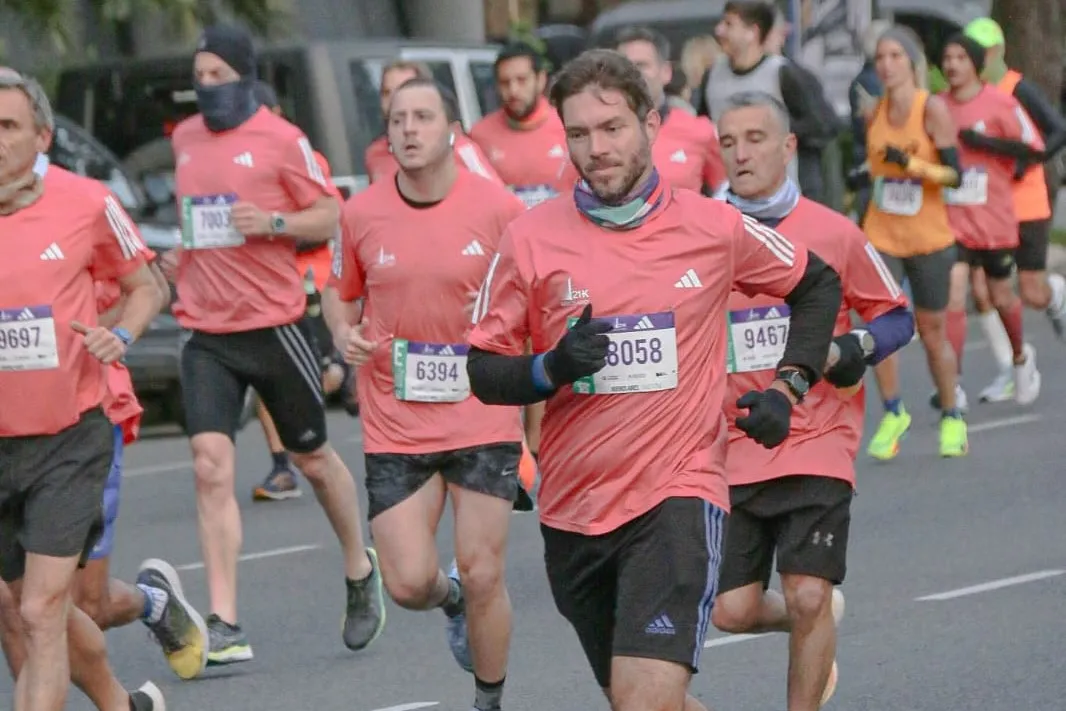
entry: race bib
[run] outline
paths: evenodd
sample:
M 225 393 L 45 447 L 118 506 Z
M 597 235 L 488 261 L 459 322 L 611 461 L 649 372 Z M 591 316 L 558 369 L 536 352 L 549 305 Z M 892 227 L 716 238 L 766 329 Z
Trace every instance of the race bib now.
M 25 307 L 0 310 L 0 371 L 24 371 L 56 369 L 59 365 L 59 359 L 55 324 L 50 306 L 29 306 Z
M 195 196 L 183 198 L 182 244 L 185 249 L 211 249 L 236 247 L 245 244 L 245 238 L 231 225 L 231 214 L 232 206 L 237 200 L 237 196 L 233 194 L 223 195 Z
M 613 322 L 613 330 L 607 334 L 610 340 L 605 367 L 595 374 L 578 380 L 572 386 L 574 393 L 589 395 L 602 395 L 647 392 L 675 389 L 678 382 L 677 344 L 674 315 L 671 311 L 649 314 L 624 315 L 604 318 Z M 570 317 L 567 328 L 573 327 L 578 318 Z
M 742 373 L 776 369 L 783 356 L 789 332 L 790 309 L 786 304 L 776 306 L 760 307 L 730 312 L 728 336 L 729 342 L 727 366 L 727 373 Z
M 903 179 L 878 178 L 875 182 L 875 202 L 881 210 L 888 214 L 904 216 L 914 216 L 920 211 L 923 201 L 923 188 L 920 181 Z
M 557 195 L 556 191 L 546 185 L 540 185 L 536 186 L 517 186 L 513 187 L 514 194 L 521 199 L 527 208 L 531 208 Z
M 396 338 L 392 344 L 392 366 L 394 381 L 394 394 L 398 400 L 416 402 L 460 402 L 470 397 L 470 387 L 466 367 L 469 346 L 458 344 L 440 344 L 422 343 Z
M 987 205 L 988 191 L 988 176 L 984 168 L 972 168 L 963 172 L 961 185 L 957 188 L 945 188 L 944 192 L 945 200 L 949 205 L 964 206 Z

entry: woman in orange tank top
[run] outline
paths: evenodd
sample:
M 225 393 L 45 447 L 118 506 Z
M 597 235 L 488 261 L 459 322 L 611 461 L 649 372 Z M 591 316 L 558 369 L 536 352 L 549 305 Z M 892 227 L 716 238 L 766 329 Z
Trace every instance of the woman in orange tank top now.
M 875 68 L 886 92 L 869 119 L 867 138 L 868 163 L 874 186 L 863 229 L 898 281 L 906 276 L 911 285 L 917 325 L 943 410 L 940 435 L 941 456 L 963 456 L 968 448 L 966 426 L 956 394 L 957 372 L 956 358 L 946 339 L 946 318 L 951 270 L 956 261 L 955 238 L 950 226 L 942 189 L 959 186 L 960 174 L 956 129 L 944 101 L 925 90 L 926 64 L 920 41 L 907 28 L 895 27 L 883 34 L 877 45 Z M 882 362 L 875 370 L 886 412 L 867 450 L 876 459 L 886 460 L 898 455 L 900 441 L 909 428 L 912 420 L 899 398 L 898 358 L 894 356 Z

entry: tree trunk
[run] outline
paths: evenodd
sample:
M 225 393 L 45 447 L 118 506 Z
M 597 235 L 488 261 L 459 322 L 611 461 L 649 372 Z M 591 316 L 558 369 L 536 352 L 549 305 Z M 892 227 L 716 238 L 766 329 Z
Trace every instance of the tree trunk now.
M 1063 75 L 1064 31 L 1063 19 L 1065 2 L 1061 0 L 994 0 L 993 16 L 1002 26 L 1006 40 L 1008 64 L 1038 85 L 1057 106 L 1061 95 Z
M 1063 77 L 1064 35 L 1064 17 L 1066 13 L 1066 0 L 994 0 L 993 16 L 1003 28 L 1006 42 L 1008 65 L 1020 72 L 1040 88 L 1055 107 L 1061 106 Z M 1047 164 L 1048 182 L 1051 187 L 1061 184 L 1062 176 L 1056 175 L 1057 163 L 1053 161 Z

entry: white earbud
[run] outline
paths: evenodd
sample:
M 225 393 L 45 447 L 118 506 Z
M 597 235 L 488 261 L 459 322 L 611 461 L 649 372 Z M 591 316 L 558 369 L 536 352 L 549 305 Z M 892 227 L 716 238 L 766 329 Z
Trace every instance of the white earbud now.
M 450 147 L 454 147 L 455 143 L 455 134 L 451 132 L 449 139 L 449 145 Z

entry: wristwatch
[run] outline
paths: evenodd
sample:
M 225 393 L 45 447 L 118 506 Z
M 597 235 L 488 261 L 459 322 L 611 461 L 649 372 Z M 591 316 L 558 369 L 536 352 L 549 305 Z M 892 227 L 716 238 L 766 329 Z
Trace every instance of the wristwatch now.
M 850 333 L 858 338 L 864 359 L 868 359 L 874 354 L 876 346 L 875 339 L 869 331 L 862 329 L 853 329 Z
M 112 333 L 123 342 L 124 346 L 129 347 L 134 340 L 132 334 L 124 328 L 118 327 L 112 328 Z
M 802 402 L 809 391 L 810 387 L 809 381 L 800 370 L 792 368 L 778 370 L 774 379 L 783 382 L 789 389 L 798 402 Z
M 287 225 L 283 215 L 276 212 L 271 214 L 270 219 L 270 223 L 271 235 L 277 236 L 285 233 Z

